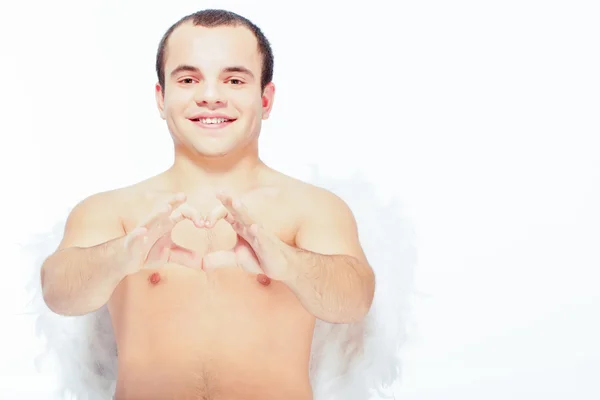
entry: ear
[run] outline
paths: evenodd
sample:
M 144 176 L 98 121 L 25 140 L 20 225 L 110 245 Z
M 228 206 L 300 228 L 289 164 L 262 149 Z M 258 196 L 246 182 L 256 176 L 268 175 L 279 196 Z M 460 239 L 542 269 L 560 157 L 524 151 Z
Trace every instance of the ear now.
M 158 109 L 159 109 L 160 116 L 163 120 L 165 119 L 164 108 L 164 95 L 161 87 L 159 83 L 156 83 L 155 88 L 155 95 Z
M 267 84 L 263 92 L 262 99 L 262 108 L 263 112 L 262 119 L 264 120 L 268 119 L 273 106 L 275 93 L 275 86 L 272 82 Z

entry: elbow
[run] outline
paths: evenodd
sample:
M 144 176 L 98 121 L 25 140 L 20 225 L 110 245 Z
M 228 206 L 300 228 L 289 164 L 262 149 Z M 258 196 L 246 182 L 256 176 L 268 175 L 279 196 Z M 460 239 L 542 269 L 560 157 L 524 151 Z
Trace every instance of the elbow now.
M 43 289 L 42 292 L 44 302 L 47 308 L 54 313 L 60 315 L 66 315 L 66 314 L 60 305 L 60 302 L 56 295 L 52 291 L 47 289 Z
M 364 295 L 357 299 L 357 301 L 354 306 L 348 308 L 344 311 L 330 314 L 324 320 L 331 323 L 344 324 L 361 323 L 367 316 L 371 309 L 373 301 L 373 290 L 366 290 Z
M 62 311 L 57 302 L 55 296 L 50 295 L 49 291 L 43 291 L 43 300 L 47 308 L 54 313 L 60 315 L 65 315 Z
M 367 267 L 368 272 L 367 275 L 363 281 L 364 284 L 361 297 L 358 304 L 355 308 L 355 312 L 351 322 L 361 322 L 367 316 L 371 309 L 373 304 L 375 291 L 375 277 L 373 271 L 370 267 Z
M 48 309 L 56 314 L 65 315 L 60 304 L 60 299 L 55 290 L 53 290 L 52 285 L 48 282 L 50 282 L 48 271 L 42 267 L 40 275 L 42 297 L 44 302 Z
M 366 290 L 365 295 L 360 304 L 356 307 L 355 312 L 352 317 L 352 321 L 349 321 L 354 323 L 363 321 L 369 313 L 372 307 L 374 295 L 374 289 L 370 288 Z
M 368 314 L 370 307 L 366 306 L 358 306 L 346 311 L 346 312 L 328 315 L 321 319 L 327 322 L 334 324 L 348 324 L 359 323 L 363 321 Z
M 61 316 L 81 316 L 86 313 L 80 310 L 73 308 L 68 301 L 68 300 L 63 297 L 58 295 L 55 291 L 46 289 L 42 291 L 43 295 L 43 300 L 48 309 L 54 313 Z
M 365 273 L 361 280 L 360 290 L 355 292 L 354 301 L 353 300 L 354 305 L 350 307 L 344 313 L 340 313 L 330 322 L 339 323 L 358 323 L 363 321 L 371 310 L 374 298 L 375 288 L 375 278 L 373 270 L 366 264 Z
M 60 293 L 60 290 L 55 283 L 58 279 L 55 277 L 56 263 L 53 256 L 50 256 L 44 263 L 40 271 L 40 281 L 42 297 L 45 304 L 49 310 L 58 315 L 67 316 L 71 316 L 75 315 L 70 312 L 69 307 L 67 307 L 65 296 Z
M 364 295 L 362 301 L 362 319 L 367 315 L 371 308 L 374 300 L 375 291 L 376 283 L 375 275 L 373 269 L 367 265 L 365 270 L 367 271 L 366 276 L 363 281 L 364 283 L 364 287 L 363 291 Z
M 44 263 L 41 268 L 40 273 L 40 282 L 42 297 L 45 304 L 51 311 L 56 312 L 56 308 L 55 303 L 56 305 L 55 297 L 51 288 L 51 286 L 48 282 L 50 281 L 49 277 L 48 266 L 50 258 L 48 258 Z

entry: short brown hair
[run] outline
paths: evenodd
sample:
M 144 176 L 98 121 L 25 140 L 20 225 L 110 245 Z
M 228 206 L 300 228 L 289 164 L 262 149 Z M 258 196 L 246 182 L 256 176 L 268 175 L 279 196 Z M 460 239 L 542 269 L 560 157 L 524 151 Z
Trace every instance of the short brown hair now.
M 262 57 L 261 88 L 263 91 L 267 84 L 271 82 L 273 75 L 274 59 L 270 43 L 262 32 L 257 26 L 247 19 L 235 13 L 229 11 L 216 9 L 206 9 L 186 16 L 182 18 L 170 27 L 163 36 L 159 45 L 156 60 L 156 70 L 161 90 L 164 90 L 165 80 L 164 65 L 165 67 L 165 57 L 167 42 L 173 31 L 178 27 L 183 24 L 191 21 L 196 26 L 210 27 L 227 26 L 243 26 L 252 31 L 258 42 L 258 50 Z

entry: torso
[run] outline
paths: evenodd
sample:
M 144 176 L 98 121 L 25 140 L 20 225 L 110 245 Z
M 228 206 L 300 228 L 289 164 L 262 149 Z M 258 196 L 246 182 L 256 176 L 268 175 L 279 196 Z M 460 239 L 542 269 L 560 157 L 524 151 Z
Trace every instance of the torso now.
M 312 400 L 308 372 L 309 358 L 315 319 L 302 306 L 292 292 L 282 283 L 273 280 L 267 287 L 258 283 L 255 276 L 234 267 L 208 272 L 172 264 L 156 270 L 145 269 L 124 279 L 116 289 L 109 303 L 118 349 L 119 367 L 116 400 L 193 400 L 273 399 Z M 297 218 L 289 202 L 281 202 L 277 196 L 253 196 L 248 199 L 248 207 L 265 227 L 293 246 Z M 231 227 L 223 220 L 211 231 L 196 229 L 188 220 L 175 227 L 173 238 L 178 244 L 202 253 L 233 248 L 236 236 Z M 122 204 L 123 224 L 127 233 L 136 227 L 142 218 L 146 217 L 164 193 L 150 182 L 141 187 L 126 189 L 128 202 Z M 190 196 L 189 203 L 205 216 L 218 203 L 213 193 L 209 191 Z M 159 271 L 161 279 L 156 285 L 149 281 L 150 274 Z

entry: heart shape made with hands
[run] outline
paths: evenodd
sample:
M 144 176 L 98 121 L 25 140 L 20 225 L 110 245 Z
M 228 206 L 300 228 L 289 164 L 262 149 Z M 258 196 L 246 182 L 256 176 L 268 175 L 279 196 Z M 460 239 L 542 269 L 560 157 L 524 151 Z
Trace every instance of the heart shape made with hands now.
M 221 202 L 209 214 L 206 218 L 201 217 L 196 210 L 186 203 L 186 197 L 183 193 L 174 197 L 166 208 L 152 217 L 151 222 L 159 224 L 166 224 L 161 230 L 166 232 L 160 238 L 156 238 L 154 244 L 150 250 L 146 266 L 163 265 L 167 262 L 173 262 L 194 268 L 200 266 L 202 270 L 208 271 L 220 268 L 238 267 L 252 274 L 256 274 L 258 281 L 264 285 L 268 285 L 272 279 L 280 279 L 285 276 L 287 261 L 290 247 L 273 234 L 268 233 L 263 227 L 252 219 L 245 204 L 254 195 L 276 195 L 280 190 L 270 187 L 262 187 L 248 192 L 242 197 L 235 199 L 222 191 L 217 194 L 217 199 Z M 197 229 L 213 229 L 221 218 L 229 223 L 236 235 L 236 242 L 232 249 L 210 252 L 201 257 L 198 253 L 175 243 L 172 238 L 172 228 L 185 219 L 192 221 Z
M 257 275 L 257 280 L 264 284 L 269 284 L 271 279 L 280 279 L 284 274 L 287 263 L 289 247 L 275 235 L 268 232 L 259 224 L 252 219 L 244 202 L 240 199 L 235 199 L 224 192 L 218 192 L 217 197 L 221 204 L 214 208 L 201 225 L 208 229 L 214 227 L 218 221 L 222 219 L 229 223 L 237 235 L 237 241 L 232 250 L 216 251 L 203 256 L 202 269 L 207 271 L 236 265 L 246 271 Z

